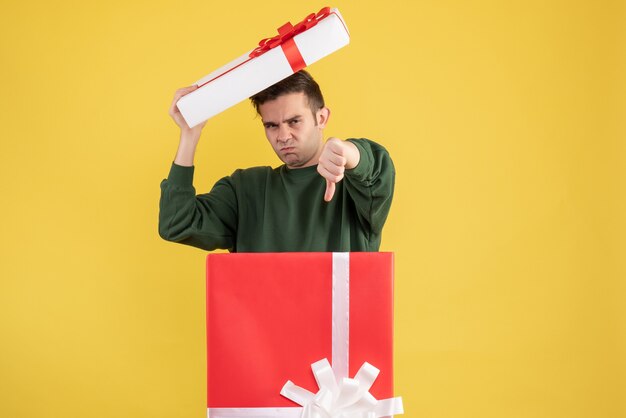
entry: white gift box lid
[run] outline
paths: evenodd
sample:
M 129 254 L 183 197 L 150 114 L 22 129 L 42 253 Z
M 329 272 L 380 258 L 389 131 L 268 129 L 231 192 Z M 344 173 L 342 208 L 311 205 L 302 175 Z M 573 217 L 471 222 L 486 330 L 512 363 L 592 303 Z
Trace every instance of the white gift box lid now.
M 291 75 L 295 72 L 280 45 L 257 56 L 249 57 L 255 50 L 250 51 L 197 81 L 198 89 L 184 96 L 177 102 L 177 106 L 189 127 L 193 127 Z M 318 20 L 312 27 L 292 37 L 306 67 L 343 47 L 349 43 L 349 33 L 344 20 L 336 8 L 329 9 L 324 8 L 317 15 L 313 14 L 307 17 Z M 326 13 L 320 14 L 326 9 Z

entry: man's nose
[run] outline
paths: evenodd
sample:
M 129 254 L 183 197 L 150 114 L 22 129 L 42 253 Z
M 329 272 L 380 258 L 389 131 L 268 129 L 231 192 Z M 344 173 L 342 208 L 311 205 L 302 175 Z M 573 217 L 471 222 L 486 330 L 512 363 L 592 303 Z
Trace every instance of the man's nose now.
M 291 136 L 289 128 L 287 124 L 281 124 L 283 123 L 279 124 L 277 140 L 280 141 L 284 141 L 289 140 Z

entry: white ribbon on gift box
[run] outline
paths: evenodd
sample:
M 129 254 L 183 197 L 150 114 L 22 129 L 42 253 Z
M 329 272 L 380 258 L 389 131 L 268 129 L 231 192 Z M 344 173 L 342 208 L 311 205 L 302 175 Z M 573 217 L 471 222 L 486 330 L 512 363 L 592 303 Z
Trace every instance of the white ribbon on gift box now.
M 281 391 L 282 395 L 303 406 L 301 418 L 378 418 L 403 413 L 402 399 L 399 397 L 378 401 L 368 392 L 379 373 L 378 369 L 366 362 L 362 366 L 353 379 L 343 378 L 338 382 L 333 371 L 327 359 L 323 359 L 311 365 L 317 383 L 320 390 L 315 394 L 288 381 Z
M 380 370 L 365 362 L 353 379 L 348 379 L 349 354 L 349 253 L 333 253 L 332 262 L 332 350 L 333 366 L 331 367 L 326 358 L 311 365 L 320 390 L 315 394 L 288 381 L 281 391 L 282 395 L 304 407 L 226 408 L 208 408 L 208 418 L 374 418 L 385 417 L 403 413 L 402 401 L 400 397 L 377 400 L 368 392 Z

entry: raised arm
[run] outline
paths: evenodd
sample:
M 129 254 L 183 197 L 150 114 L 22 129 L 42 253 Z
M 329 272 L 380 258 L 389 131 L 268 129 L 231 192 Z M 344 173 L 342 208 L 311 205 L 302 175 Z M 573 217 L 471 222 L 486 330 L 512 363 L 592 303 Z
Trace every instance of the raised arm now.
M 193 186 L 194 158 L 202 129 L 206 122 L 200 124 L 193 128 L 189 128 L 179 111 L 176 104 L 181 97 L 197 89 L 196 85 L 177 90 L 169 110 L 169 114 L 181 130 L 178 149 L 167 179 L 161 181 L 161 193 L 159 217 L 159 234 L 163 239 L 210 250 L 218 248 L 231 249 L 235 246 L 237 210 L 236 194 L 229 178 L 225 178 L 217 182 L 210 193 L 197 195 Z
M 197 125 L 193 128 L 189 128 L 180 111 L 177 107 L 177 103 L 180 98 L 196 90 L 198 86 L 194 85 L 177 90 L 169 110 L 169 114 L 175 122 L 180 127 L 180 139 L 178 149 L 175 158 L 174 163 L 180 166 L 192 167 L 196 150 L 201 134 L 201 132 L 207 121 Z

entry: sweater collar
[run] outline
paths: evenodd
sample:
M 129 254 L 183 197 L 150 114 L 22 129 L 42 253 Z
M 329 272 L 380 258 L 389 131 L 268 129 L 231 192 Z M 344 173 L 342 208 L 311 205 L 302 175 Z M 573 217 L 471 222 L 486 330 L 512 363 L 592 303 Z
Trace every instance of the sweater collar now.
M 287 177 L 294 179 L 300 179 L 309 178 L 314 176 L 319 175 L 317 171 L 317 164 L 312 166 L 302 168 L 292 169 L 288 168 L 284 163 L 280 168 L 281 174 Z

